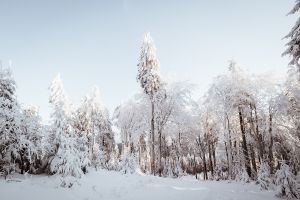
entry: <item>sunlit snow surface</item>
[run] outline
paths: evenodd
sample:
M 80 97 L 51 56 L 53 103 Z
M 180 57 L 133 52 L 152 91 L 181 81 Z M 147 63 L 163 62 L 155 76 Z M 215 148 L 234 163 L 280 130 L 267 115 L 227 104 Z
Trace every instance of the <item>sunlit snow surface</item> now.
M 0 181 L 0 200 L 18 200 L 22 199 L 27 200 L 96 200 L 104 199 L 111 200 L 117 199 L 132 200 L 157 200 L 161 199 L 174 200 L 191 200 L 195 199 L 200 200 L 270 200 L 276 199 L 273 191 L 261 191 L 258 186 L 253 183 L 245 184 L 236 182 L 220 181 L 202 181 L 196 180 L 192 177 L 185 177 L 178 179 L 162 178 L 150 176 L 134 175 L 123 175 L 118 172 L 112 172 L 102 170 L 91 172 L 83 177 L 79 182 L 69 189 L 60 187 L 60 178 L 57 176 L 27 176 L 25 179 L 24 176 L 12 177 L 12 181 L 8 182 L 2 179 Z

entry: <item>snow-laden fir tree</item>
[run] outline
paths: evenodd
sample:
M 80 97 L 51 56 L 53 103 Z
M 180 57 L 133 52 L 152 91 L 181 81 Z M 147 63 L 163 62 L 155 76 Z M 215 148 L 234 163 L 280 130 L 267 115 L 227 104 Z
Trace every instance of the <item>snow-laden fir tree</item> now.
M 237 179 L 238 181 L 242 181 L 244 183 L 249 183 L 250 182 L 250 178 L 248 174 L 246 169 L 244 168 L 243 167 L 241 171 L 240 169 L 238 176 L 237 174 Z
M 167 157 L 169 158 L 166 158 L 166 163 L 163 170 L 163 173 L 165 177 L 171 177 L 175 176 L 173 174 L 173 169 L 172 165 L 171 158 Z
M 108 112 L 106 108 L 104 107 L 100 97 L 100 93 L 98 88 L 94 87 L 91 93 L 85 96 L 82 101 L 75 113 L 73 125 L 77 135 L 85 139 L 86 142 L 85 145 L 88 152 L 88 157 L 91 161 L 91 165 L 96 168 L 102 167 L 107 169 L 110 158 L 110 153 L 113 151 L 114 147 L 113 133 L 111 128 L 111 124 Z
M 52 161 L 50 167 L 52 172 L 60 174 L 64 177 L 71 176 L 79 178 L 81 177 L 83 173 L 82 169 L 83 161 L 82 163 L 83 156 L 81 156 L 81 152 L 78 148 L 78 142 L 77 138 L 74 133 L 69 132 L 68 134 L 64 134 L 60 137 L 60 141 L 59 145 L 60 145 L 55 156 Z
M 51 104 L 53 109 L 53 113 L 51 114 L 52 124 L 52 130 L 51 141 L 54 145 L 54 150 L 55 154 L 57 152 L 60 145 L 61 139 L 61 137 L 65 135 L 70 128 L 70 115 L 68 100 L 66 95 L 65 92 L 62 81 L 59 74 L 54 78 L 54 79 L 49 87 L 50 91 L 49 103 Z
M 291 172 L 289 167 L 286 163 L 284 160 L 281 164 L 279 171 L 278 169 L 275 175 L 275 183 L 277 187 L 277 196 L 280 197 L 285 197 L 289 199 L 295 199 L 300 198 L 300 194 L 299 187 L 297 184 L 296 178 L 294 174 Z
M 121 158 L 120 169 L 121 167 L 121 172 L 124 174 L 129 174 L 127 173 L 131 174 L 135 173 L 137 166 L 136 158 L 134 154 L 130 154 L 129 152 L 124 152 Z
M 154 147 L 155 143 L 154 124 L 154 97 L 158 90 L 160 89 L 161 85 L 161 80 L 159 72 L 159 65 L 158 61 L 156 57 L 156 49 L 153 41 L 150 35 L 150 33 L 145 33 L 141 49 L 140 57 L 138 65 L 138 72 L 137 79 L 140 83 L 140 85 L 143 89 L 146 95 L 147 94 L 148 95 L 151 101 L 151 128 L 150 132 L 151 134 L 151 171 L 154 175 L 155 173 L 155 151 Z
M 259 171 L 258 169 L 257 182 L 259 184 L 261 189 L 264 190 L 268 190 L 270 186 L 272 183 L 272 179 L 270 177 L 270 172 L 269 167 L 267 163 L 263 162 L 260 166 Z
M 184 173 L 181 166 L 181 158 L 177 159 L 175 159 L 175 164 L 173 172 L 175 177 L 181 177 L 185 174 Z
M 20 160 L 22 161 L 21 174 L 24 171 L 32 173 L 41 173 L 41 162 L 43 158 L 44 152 L 44 148 L 42 142 L 42 137 L 44 137 L 43 133 L 43 129 L 41 123 L 41 118 L 38 113 L 38 107 L 28 107 L 23 109 L 21 117 L 21 123 L 20 127 L 21 131 L 21 135 L 23 138 L 23 142 L 22 147 L 20 150 Z
M 283 55 L 288 55 L 292 57 L 292 58 L 289 64 L 292 65 L 296 65 L 298 69 L 299 70 L 300 70 L 300 66 L 299 62 L 300 54 L 300 19 L 299 17 L 296 23 L 293 27 L 291 31 L 284 37 L 290 41 L 286 44 L 287 48 L 284 52 Z M 294 14 L 297 12 L 299 12 L 300 6 L 300 1 L 298 0 L 296 0 L 295 5 L 292 10 L 287 14 L 289 15 Z
M 108 112 L 106 108 L 104 107 L 100 97 L 100 93 L 98 88 L 94 87 L 90 95 L 87 96 L 87 102 L 85 103 L 86 107 L 85 107 L 88 123 L 88 132 L 87 130 L 88 144 L 92 165 L 97 168 L 102 167 L 107 168 L 107 165 L 110 158 L 110 153 L 114 147 L 113 134 L 111 129 L 111 125 Z
M 7 174 L 14 170 L 22 173 L 31 171 L 32 174 L 35 171 L 33 166 L 36 162 L 41 151 L 40 141 L 41 135 L 40 123 L 33 110 L 27 109 L 22 111 L 16 99 L 15 92 L 16 84 L 9 69 L 0 68 L 0 108 L 1 106 L 0 115 L 0 148 L 1 152 L 0 161 L 0 172 Z
M 59 75 L 53 80 L 53 81 L 50 87 L 50 102 L 54 110 L 51 116 L 52 120 L 52 125 L 51 129 L 52 133 L 50 141 L 54 146 L 54 154 L 50 162 L 50 171 L 53 173 L 58 173 L 65 177 L 71 176 L 76 177 L 81 177 L 82 173 L 83 162 L 81 159 L 83 158 L 82 153 L 79 149 L 78 142 L 78 138 L 75 133 L 71 125 L 69 106 L 64 90 L 62 82 Z M 71 186 L 70 183 L 66 184 L 64 178 L 63 183 L 64 186 Z
M 122 142 L 122 150 L 120 153 L 128 152 L 131 153 L 136 153 L 138 159 L 140 169 L 145 172 L 147 167 L 149 170 L 149 151 L 148 153 L 149 146 L 146 141 L 148 138 L 148 133 L 150 128 L 149 113 L 150 103 L 148 96 L 142 93 L 134 95 L 134 97 L 126 102 L 118 106 L 115 110 L 113 116 L 113 120 L 115 128 L 117 128 L 121 138 Z M 134 152 L 135 149 L 138 152 Z
M 116 145 L 115 148 L 111 151 L 110 155 L 110 159 L 108 163 L 108 169 L 111 170 L 119 171 L 120 169 L 120 164 L 119 157 L 118 148 Z
M 20 144 L 22 137 L 20 137 L 20 109 L 18 104 L 16 98 L 15 94 L 16 84 L 13 78 L 10 70 L 6 68 L 2 68 L 0 65 L 0 172 L 6 174 L 10 173 L 11 171 L 15 169 L 15 164 L 19 155 L 19 150 Z
M 158 61 L 156 57 L 156 49 L 153 40 L 150 35 L 150 33 L 146 33 L 144 36 L 143 42 L 142 44 L 140 57 L 138 67 L 138 73 L 137 78 L 139 82 L 145 93 L 151 95 L 151 99 L 157 91 L 160 87 L 161 82 L 159 72 L 159 65 Z

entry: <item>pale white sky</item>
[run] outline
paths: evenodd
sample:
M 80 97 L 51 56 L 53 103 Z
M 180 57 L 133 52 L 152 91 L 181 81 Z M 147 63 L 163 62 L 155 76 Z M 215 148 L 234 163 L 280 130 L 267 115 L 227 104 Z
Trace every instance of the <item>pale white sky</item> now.
M 30 0 L 26 1 L 18 0 L 5 1 L 0 0 L 0 58 L 5 65 L 11 60 L 13 64 L 12 68 L 18 87 L 18 99 L 25 104 L 39 105 L 41 114 L 47 120 L 50 110 L 48 100 L 49 93 L 48 88 L 51 81 L 57 73 L 60 73 L 69 96 L 76 104 L 95 84 L 100 88 L 104 103 L 111 111 L 116 106 L 127 99 L 139 89 L 139 85 L 136 81 L 137 66 L 141 41 L 144 32 L 150 31 L 157 48 L 157 55 L 160 62 L 162 74 L 175 76 L 180 79 L 187 79 L 198 85 L 196 96 L 203 94 L 213 78 L 227 69 L 228 60 L 233 58 L 242 66 L 254 73 L 262 73 L 269 71 L 284 74 L 287 68 L 288 58 L 282 58 L 281 54 L 285 49 L 284 45 L 287 41 L 282 39 L 290 30 L 298 16 L 285 16 L 294 4 L 294 0 L 254 0 L 250 1 L 232 0 L 186 0 L 163 0 L 113 0 L 107 1 L 85 0 L 54 0 L 48 1 Z

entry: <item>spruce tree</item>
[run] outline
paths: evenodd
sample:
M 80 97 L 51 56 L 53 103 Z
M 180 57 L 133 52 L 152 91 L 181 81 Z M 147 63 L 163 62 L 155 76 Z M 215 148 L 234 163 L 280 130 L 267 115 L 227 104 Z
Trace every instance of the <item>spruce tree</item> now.
M 83 152 L 79 150 L 80 146 L 78 138 L 72 126 L 70 114 L 71 113 L 69 109 L 70 107 L 67 97 L 64 91 L 63 85 L 59 75 L 53 80 L 53 81 L 50 87 L 51 94 L 50 95 L 50 102 L 54 110 L 51 116 L 52 120 L 52 136 L 51 141 L 54 147 L 54 155 L 50 163 L 50 171 L 53 173 L 57 173 L 62 175 L 63 179 L 62 186 L 66 186 L 70 187 L 73 183 L 69 182 L 69 175 L 77 178 L 81 177 L 82 173 L 82 169 L 85 165 L 84 158 Z
M 144 89 L 144 93 L 148 95 L 151 101 L 151 128 L 150 132 L 151 136 L 151 170 L 152 174 L 155 174 L 155 151 L 154 147 L 155 143 L 154 122 L 154 97 L 157 92 L 160 88 L 161 84 L 161 80 L 159 72 L 159 65 L 158 61 L 156 57 L 156 49 L 152 39 L 150 35 L 150 33 L 146 33 L 143 40 L 139 62 L 138 67 L 138 72 L 137 79 L 140 83 L 140 86 Z
M 15 95 L 16 85 L 10 70 L 6 68 L 2 68 L 0 65 L 0 172 L 7 174 L 16 169 L 15 163 L 19 163 L 19 154 L 21 138 L 20 135 L 20 109 Z
M 297 66 L 298 70 L 300 70 L 299 57 L 300 59 L 300 19 L 299 17 L 296 23 L 293 27 L 291 31 L 284 37 L 290 41 L 286 44 L 287 48 L 282 55 L 289 55 L 291 58 L 290 65 L 294 65 Z M 296 0 L 296 3 L 292 10 L 287 14 L 289 15 L 294 14 L 300 10 L 300 0 Z
M 295 175 L 291 172 L 289 167 L 284 160 L 281 165 L 279 170 L 276 172 L 275 177 L 275 183 L 277 187 L 277 196 L 280 197 L 286 197 L 290 199 L 297 198 L 295 199 L 300 198 L 300 192 L 297 183 Z

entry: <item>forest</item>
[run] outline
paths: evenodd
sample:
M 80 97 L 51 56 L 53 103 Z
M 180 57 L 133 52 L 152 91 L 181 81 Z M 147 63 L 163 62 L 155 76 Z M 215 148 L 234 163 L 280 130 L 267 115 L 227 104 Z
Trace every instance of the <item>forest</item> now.
M 144 34 L 138 62 L 136 80 L 140 87 L 140 91 L 118 106 L 110 113 L 103 103 L 97 87 L 93 88 L 90 93 L 83 97 L 80 105 L 74 105 L 65 91 L 61 77 L 57 75 L 49 85 L 49 100 L 52 110 L 50 124 L 44 124 L 37 108 L 25 106 L 18 101 L 16 90 L 17 84 L 9 67 L 0 67 L 0 175 L 6 179 L 14 174 L 45 174 L 50 175 L 59 174 L 62 178 L 61 187 L 70 187 L 93 168 L 119 172 L 123 174 L 142 173 L 162 177 L 179 178 L 183 176 L 192 176 L 199 180 L 227 180 L 257 183 L 262 190 L 276 189 L 277 197 L 300 198 L 300 80 L 299 65 L 300 19 L 285 38 L 289 41 L 283 55 L 292 58 L 283 81 L 265 74 L 253 74 L 242 68 L 233 60 L 228 61 L 227 72 L 214 78 L 208 89 L 200 99 L 194 100 L 193 95 L 194 85 L 187 81 L 167 81 L 161 73 L 154 42 L 149 33 Z M 296 4 L 289 14 L 297 13 L 300 8 L 300 0 Z

